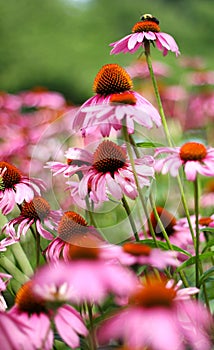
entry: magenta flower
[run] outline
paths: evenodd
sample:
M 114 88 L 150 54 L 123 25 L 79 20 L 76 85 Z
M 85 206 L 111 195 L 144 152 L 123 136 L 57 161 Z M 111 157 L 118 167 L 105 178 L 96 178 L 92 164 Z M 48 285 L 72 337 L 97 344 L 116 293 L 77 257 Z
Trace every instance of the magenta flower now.
M 45 186 L 42 180 L 33 178 L 29 178 L 25 176 L 14 166 L 6 162 L 2 161 L 0 164 L 0 208 L 5 216 L 12 211 L 16 203 L 20 205 L 23 201 L 30 202 L 35 195 L 40 195 L 40 191 L 45 189 Z
M 20 239 L 21 235 L 25 235 L 30 227 L 35 223 L 38 233 L 44 238 L 49 240 L 53 239 L 53 235 L 45 228 L 53 229 L 56 227 L 62 215 L 60 211 L 55 211 L 51 210 L 49 203 L 42 197 L 38 196 L 33 198 L 30 202 L 26 202 L 22 205 L 21 212 L 20 216 L 11 220 L 2 227 L 2 232 L 4 232 L 16 241 Z M 15 229 L 15 225 L 19 225 L 17 231 Z
M 102 302 L 109 293 L 112 293 L 119 297 L 127 297 L 133 290 L 136 286 L 137 280 L 135 275 L 129 270 L 119 264 L 107 263 L 100 255 L 100 249 L 93 240 L 89 245 L 81 246 L 71 244 L 69 250 L 70 262 L 58 261 L 57 263 L 44 266 L 36 273 L 34 281 L 35 281 L 35 291 L 40 297 L 44 296 L 46 300 L 54 300 L 57 290 L 59 300 L 68 301 L 78 304 L 86 301 L 98 303 Z
M 147 245 L 141 243 L 135 242 L 136 243 L 131 242 L 127 242 L 121 246 L 115 245 L 108 245 L 101 250 L 101 257 L 111 261 L 117 261 L 123 265 L 129 266 L 137 264 L 140 265 L 148 265 L 162 270 L 163 269 L 169 266 L 178 266 L 179 262 L 178 261 L 176 252 L 172 251 L 164 251 L 160 249 L 155 248 L 153 249 Z
M 188 345 L 195 350 L 211 350 L 211 342 L 209 338 L 209 331 L 211 331 L 212 319 L 208 311 L 199 303 L 190 299 L 191 294 L 197 293 L 196 288 L 184 288 L 180 294 L 177 285 L 173 285 L 172 280 L 167 283 L 158 279 L 149 280 L 145 285 L 139 287 L 134 294 L 130 297 L 130 301 L 128 306 L 115 314 L 101 324 L 98 330 L 97 334 L 100 344 L 107 344 L 110 342 L 120 340 L 124 345 L 133 350 L 143 349 L 148 347 L 154 350 L 185 350 Z
M 141 21 L 135 24 L 132 29 L 132 33 L 123 38 L 118 41 L 112 43 L 109 45 L 114 47 L 111 51 L 111 54 L 127 53 L 128 52 L 132 54 L 137 51 L 141 47 L 145 47 L 146 42 L 150 42 L 155 43 L 158 50 L 162 51 L 164 56 L 170 51 L 174 52 L 177 57 L 180 53 L 177 44 L 172 36 L 166 33 L 160 32 L 159 22 L 156 18 L 149 14 L 141 16 Z
M 170 173 L 170 175 L 174 177 L 178 175 L 178 171 L 181 166 L 183 166 L 184 170 L 187 180 L 191 181 L 195 180 L 198 173 L 204 176 L 214 176 L 214 148 L 204 146 L 203 144 L 196 142 L 189 142 L 180 147 L 176 147 L 172 148 L 166 147 L 157 148 L 155 154 L 157 156 L 162 154 L 169 153 L 169 156 L 161 159 L 157 159 L 155 163 L 155 170 L 163 174 Z
M 87 134 L 87 129 L 95 126 L 99 126 L 100 132 L 103 137 L 109 136 L 112 128 L 115 130 L 120 130 L 125 121 L 129 133 L 134 133 L 134 122 L 149 129 L 153 126 L 153 122 L 158 128 L 161 124 L 161 119 L 159 114 L 152 104 L 138 93 L 132 90 L 132 80 L 126 71 L 117 64 L 107 64 L 102 67 L 95 78 L 93 88 L 96 94 L 84 103 L 74 118 L 72 128 L 77 131 L 81 129 L 83 137 Z
M 51 322 L 54 322 L 57 331 L 66 344 L 72 348 L 76 348 L 79 346 L 80 340 L 79 336 L 86 336 L 88 332 L 79 313 L 70 305 L 54 304 L 54 301 L 58 301 L 57 296 L 57 292 L 52 304 L 49 302 L 47 306 L 45 296 L 39 298 L 34 291 L 34 279 L 24 284 L 19 290 L 16 296 L 15 304 L 9 312 L 9 314 L 15 316 L 18 324 L 20 322 L 29 327 L 27 332 L 30 338 L 31 343 L 35 345 L 35 349 L 51 350 L 53 346 L 53 332 Z
M 104 244 L 104 240 L 98 232 L 93 226 L 89 226 L 83 217 L 77 213 L 72 211 L 66 211 L 63 215 L 59 223 L 58 228 L 58 236 L 50 242 L 48 246 L 45 251 L 46 257 L 49 262 L 55 262 L 62 258 L 65 262 L 71 260 L 70 250 L 72 245 L 76 245 L 80 246 L 85 247 L 96 244 L 100 245 Z
M 58 173 L 64 171 L 64 175 L 67 176 L 82 172 L 83 176 L 79 184 L 79 192 L 80 198 L 84 198 L 89 194 L 90 198 L 96 203 L 106 201 L 108 200 L 108 195 L 111 195 L 119 200 L 125 195 L 132 199 L 136 198 L 138 194 L 131 165 L 129 160 L 127 160 L 127 156 L 125 148 L 120 146 L 109 140 L 104 140 L 97 148 L 94 154 L 82 149 L 76 148 L 70 148 L 67 153 L 66 157 L 72 160 L 70 166 L 65 167 L 64 164 L 61 165 L 53 163 L 49 163 L 50 168 Z M 145 156 L 135 160 L 135 167 L 141 187 L 150 185 L 149 177 L 153 177 L 154 173 L 152 156 Z M 85 165 L 86 158 L 89 165 Z

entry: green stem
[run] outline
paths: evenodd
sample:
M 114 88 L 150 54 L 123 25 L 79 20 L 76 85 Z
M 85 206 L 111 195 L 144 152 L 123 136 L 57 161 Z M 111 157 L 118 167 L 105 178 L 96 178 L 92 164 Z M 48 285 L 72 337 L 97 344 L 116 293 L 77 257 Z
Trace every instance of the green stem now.
M 130 224 L 132 228 L 133 233 L 137 242 L 139 241 L 139 237 L 138 235 L 136 226 L 132 216 L 131 211 L 129 207 L 128 203 L 124 195 L 121 200 L 128 217 Z
M 40 242 L 40 236 L 38 232 L 37 231 L 36 229 L 36 266 L 37 268 L 40 264 L 40 249 L 41 251 Z
M 194 182 L 194 193 L 195 211 L 195 235 L 196 233 L 195 242 L 195 259 L 196 257 L 195 264 L 195 274 L 196 286 L 198 289 L 200 285 L 199 282 L 200 275 L 199 264 L 200 263 L 199 256 L 200 252 L 199 251 L 200 238 L 199 221 L 199 189 L 198 178 L 196 175 L 196 178 Z
M 95 333 L 94 327 L 93 316 L 92 306 L 89 301 L 87 304 L 87 308 L 89 320 L 90 328 L 90 334 L 91 350 L 95 350 L 97 349 Z
M 154 90 L 157 102 L 162 123 L 167 141 L 169 146 L 172 147 L 173 145 L 167 123 L 160 95 L 157 83 L 153 69 L 152 64 L 152 62 L 150 52 L 150 45 L 149 41 L 145 41 L 145 54 L 148 67 L 153 85 Z M 187 219 L 190 230 L 194 245 L 195 246 L 194 232 L 192 226 L 189 212 L 186 200 L 184 193 L 184 190 L 181 181 L 180 177 L 178 174 L 177 178 L 179 189 L 181 194 L 181 198 L 184 209 Z
M 12 249 L 13 254 L 19 265 L 24 274 L 30 277 L 31 276 L 32 276 L 34 272 L 30 263 L 20 243 L 17 242 L 17 243 L 11 246 L 11 251 Z

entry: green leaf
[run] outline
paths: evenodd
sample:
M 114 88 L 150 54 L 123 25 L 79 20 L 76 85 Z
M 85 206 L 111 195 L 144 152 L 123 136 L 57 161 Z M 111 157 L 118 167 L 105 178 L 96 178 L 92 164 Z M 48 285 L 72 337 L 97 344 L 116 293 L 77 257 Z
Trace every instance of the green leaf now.
M 205 281 L 209 282 L 207 281 L 212 281 L 214 280 L 214 276 L 209 276 L 213 274 L 214 274 L 214 266 L 210 268 L 202 274 L 199 281 L 200 285 L 204 283 Z
M 209 231 L 210 232 L 214 232 L 214 227 L 203 227 L 205 228 L 201 228 L 200 231 L 205 231 L 205 232 Z
M 190 266 L 191 265 L 195 264 L 196 257 L 194 256 L 193 256 L 187 260 L 178 267 L 177 267 L 176 271 L 178 272 L 185 268 L 186 267 Z M 209 257 L 213 256 L 213 252 L 207 252 L 205 253 L 204 253 L 200 255 L 199 254 L 199 259 L 200 261 L 206 259 L 211 258 Z
M 208 241 L 204 247 L 202 251 L 203 254 L 208 248 L 209 248 L 213 246 L 214 246 L 214 239 L 212 239 Z M 213 254 L 214 256 L 214 251 Z
M 140 142 L 136 143 L 137 148 L 138 147 L 145 148 L 153 148 L 160 147 L 164 147 L 164 145 L 160 143 L 156 143 L 155 141 L 155 143 L 147 141 L 148 142 Z

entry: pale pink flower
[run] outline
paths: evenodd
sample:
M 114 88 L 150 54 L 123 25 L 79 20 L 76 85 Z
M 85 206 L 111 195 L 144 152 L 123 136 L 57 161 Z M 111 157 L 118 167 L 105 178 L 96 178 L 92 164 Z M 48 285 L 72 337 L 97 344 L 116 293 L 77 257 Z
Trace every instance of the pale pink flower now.
M 38 348 L 37 346 L 36 348 L 34 341 L 33 343 L 34 336 L 31 338 L 29 334 L 30 329 L 29 325 L 24 323 L 20 320 L 17 319 L 16 315 L 0 311 L 0 344 L 4 346 L 4 349 L 11 350 L 21 350 L 26 349 L 26 343 L 28 347 L 27 349 L 30 350 L 37 350 Z M 47 348 L 43 349 L 47 350 Z
M 72 128 L 77 131 L 81 129 L 84 137 L 87 133 L 87 129 L 95 126 L 99 127 L 101 135 L 104 137 L 109 136 L 112 129 L 116 130 L 120 130 L 125 121 L 129 133 L 134 133 L 134 122 L 149 129 L 153 127 L 153 122 L 158 128 L 161 124 L 161 119 L 159 114 L 152 104 L 138 93 L 132 90 L 132 82 L 130 77 L 127 72 L 123 68 L 116 64 L 107 64 L 102 67 L 95 78 L 94 83 L 94 90 L 96 94 L 84 103 L 80 108 L 73 120 Z
M 78 304 L 86 301 L 100 303 L 111 293 L 119 297 L 127 297 L 136 286 L 137 280 L 135 275 L 129 270 L 119 264 L 108 263 L 103 259 L 99 257 L 99 247 L 94 244 L 94 246 L 85 246 L 71 245 L 69 253 L 70 257 L 70 261 L 65 262 L 60 260 L 56 263 L 44 266 L 36 273 L 34 281 L 35 281 L 35 291 L 39 296 L 43 296 L 47 300 L 52 300 L 58 291 L 58 296 L 59 300 L 66 300 Z
M 171 148 L 169 147 L 163 147 L 157 148 L 155 153 L 155 157 L 159 155 L 166 154 L 170 154 L 164 158 L 156 159 L 155 166 L 155 170 L 163 174 L 170 173 L 170 175 L 174 177 L 178 175 L 179 168 L 183 166 L 184 170 L 187 180 L 192 181 L 196 179 L 197 174 L 210 177 L 210 176 L 214 176 L 214 148 L 210 147 L 207 147 L 201 143 L 195 142 L 189 142 L 182 145 L 184 146 Z
M 53 344 L 53 338 L 52 322 L 54 323 L 58 333 L 68 346 L 72 348 L 77 348 L 80 343 L 80 336 L 87 336 L 88 332 L 79 313 L 71 306 L 69 305 L 58 304 L 56 308 L 55 301 L 58 301 L 57 296 L 57 292 L 52 304 L 49 302 L 46 306 L 46 301 L 45 296 L 41 297 L 36 294 L 34 290 L 34 279 L 24 284 L 19 290 L 16 296 L 15 304 L 9 311 L 10 315 L 14 315 L 16 318 L 18 323 L 21 322 L 29 327 L 27 332 L 31 339 L 32 337 L 31 343 L 34 344 L 36 349 L 52 350 Z
M 9 281 L 12 277 L 10 274 L 2 273 L 0 271 L 0 311 L 5 311 L 7 307 L 7 304 L 2 294 L 1 293 L 1 292 L 6 290 L 7 285 Z
M 123 265 L 129 266 L 137 264 L 140 265 L 148 265 L 154 267 L 158 269 L 163 269 L 169 266 L 178 266 L 179 262 L 178 261 L 176 252 L 172 251 L 164 251 L 160 249 L 155 248 L 153 249 L 147 245 L 141 243 L 135 242 L 127 242 L 121 246 L 115 245 L 107 245 L 101 249 L 101 257 L 108 260 L 117 261 Z
M 102 202 L 108 200 L 108 195 L 111 195 L 119 200 L 125 195 L 132 199 L 136 198 L 138 194 L 134 177 L 131 164 L 127 158 L 127 154 L 124 146 L 120 146 L 109 140 L 104 140 L 97 148 L 94 153 L 94 154 L 86 150 L 77 148 L 70 148 L 67 152 L 66 157 L 71 160 L 70 165 L 66 166 L 63 164 L 49 162 L 48 165 L 55 173 L 63 172 L 65 176 L 70 176 L 82 172 L 83 176 L 79 183 L 79 192 L 80 198 L 84 199 L 89 194 L 90 198 L 96 203 Z M 149 177 L 153 177 L 154 173 L 152 156 L 144 156 L 135 160 L 135 167 L 141 187 L 150 185 Z
M 158 50 L 162 51 L 164 56 L 170 51 L 174 52 L 177 57 L 180 53 L 177 44 L 172 36 L 166 33 L 160 31 L 159 22 L 156 18 L 149 14 L 141 16 L 141 21 L 135 24 L 132 29 L 132 33 L 117 41 L 110 44 L 114 48 L 111 50 L 111 54 L 128 53 L 134 53 L 140 48 L 145 47 L 145 42 L 151 42 L 155 44 Z
M 22 102 L 24 106 L 42 108 L 47 107 L 45 108 L 50 108 L 54 109 L 61 108 L 65 105 L 65 100 L 63 96 L 58 92 L 52 91 L 48 91 L 46 88 L 40 87 L 36 88 L 32 90 L 22 92 L 18 95 L 22 98 Z
M 33 199 L 35 195 L 40 195 L 42 190 L 46 189 L 44 183 L 41 179 L 29 178 L 25 176 L 14 166 L 6 162 L 2 161 L 0 164 L 0 208 L 5 216 L 12 211 L 16 203 L 20 204 L 24 201 L 29 202 Z
M 136 61 L 126 68 L 126 70 L 132 79 L 139 78 L 143 79 L 148 78 L 150 78 L 150 75 L 147 63 L 146 64 L 146 60 L 140 58 Z M 169 65 L 163 63 L 158 61 L 154 61 L 153 64 L 153 70 L 156 77 L 169 77 L 171 72 Z
M 205 186 L 201 195 L 200 199 L 200 203 L 201 207 L 206 208 L 206 207 L 210 207 L 214 206 L 214 181 L 212 180 L 210 180 Z
M 139 286 L 138 290 L 131 296 L 129 305 L 111 316 L 99 326 L 97 334 L 100 344 L 107 344 L 113 341 L 122 341 L 124 345 L 133 350 L 150 347 L 154 350 L 185 350 L 188 345 L 195 350 L 211 350 L 211 342 L 209 337 L 209 333 L 213 324 L 211 316 L 205 307 L 197 301 L 190 300 L 190 296 L 199 291 L 194 288 L 184 288 L 181 294 L 178 290 L 178 285 L 174 285 L 171 280 L 167 283 L 158 279 L 149 280 L 143 286 Z
M 61 210 L 55 211 L 51 210 L 49 203 L 42 197 L 36 196 L 30 202 L 26 202 L 22 205 L 21 210 L 21 214 L 17 217 L 11 220 L 2 227 L 2 232 L 8 235 L 16 241 L 20 240 L 21 235 L 25 236 L 29 228 L 34 224 L 36 225 L 36 228 L 39 234 L 46 239 L 50 240 L 53 239 L 53 236 L 48 229 L 54 229 L 57 225 L 62 215 Z M 15 228 L 18 224 L 18 229 L 16 230 Z

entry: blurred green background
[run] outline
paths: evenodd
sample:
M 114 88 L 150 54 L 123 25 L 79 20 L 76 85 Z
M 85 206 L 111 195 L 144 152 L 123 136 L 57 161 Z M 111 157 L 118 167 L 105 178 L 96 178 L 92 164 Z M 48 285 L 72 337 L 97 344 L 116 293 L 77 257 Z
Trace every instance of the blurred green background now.
M 0 26 L 1 39 L 0 52 L 0 89 L 12 93 L 38 86 L 45 86 L 50 89 L 63 93 L 69 101 L 77 104 L 82 102 L 92 95 L 92 86 L 95 75 L 102 66 L 107 63 L 116 63 L 126 66 L 136 59 L 139 53 L 114 56 L 110 56 L 109 43 L 117 40 L 130 33 L 133 24 L 139 20 L 141 15 L 145 13 L 151 13 L 160 20 L 161 31 L 167 32 L 173 36 L 179 45 L 182 54 L 188 56 L 200 56 L 204 58 L 208 68 L 212 69 L 214 54 L 213 36 L 214 28 L 214 22 L 213 18 L 214 8 L 214 0 L 155 0 L 151 1 L 145 0 L 58 0 L 0 0 L 0 11 L 1 15 Z M 162 58 L 162 53 L 154 49 L 151 54 L 156 58 L 173 65 L 176 59 L 170 52 L 166 58 Z

